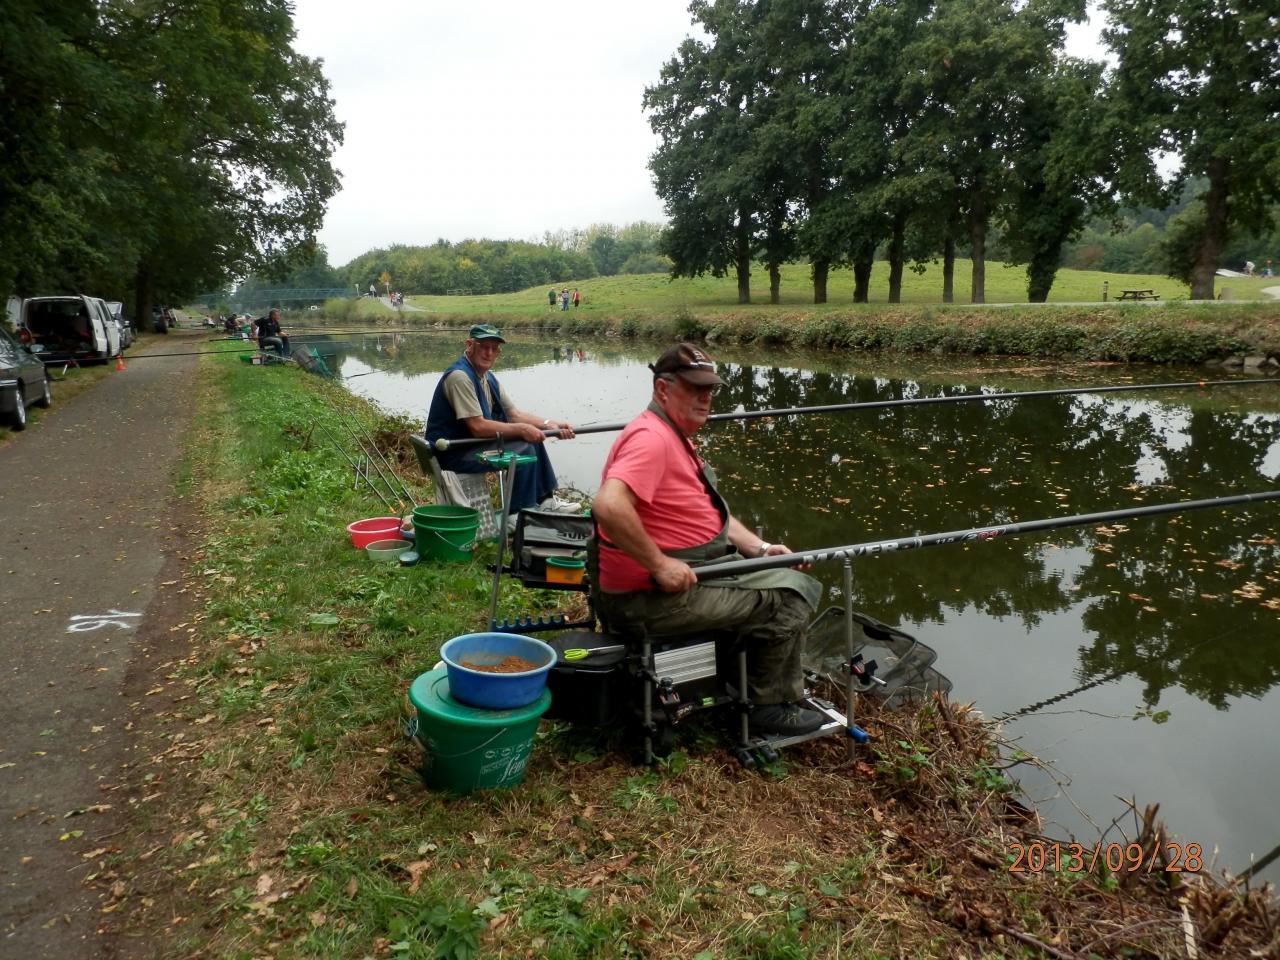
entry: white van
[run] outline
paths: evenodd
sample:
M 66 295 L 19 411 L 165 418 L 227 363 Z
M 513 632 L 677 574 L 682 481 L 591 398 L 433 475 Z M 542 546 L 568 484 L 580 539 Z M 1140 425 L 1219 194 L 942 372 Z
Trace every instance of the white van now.
M 90 302 L 96 307 L 103 322 L 108 338 L 108 356 L 113 357 L 121 355 L 123 346 L 123 336 L 119 325 L 107 304 L 103 299 L 90 297 Z
M 105 307 L 99 308 L 92 298 L 76 295 L 27 298 L 23 301 L 16 333 L 22 342 L 44 346 L 40 357 L 47 363 L 71 360 L 104 362 L 119 352 L 118 331 L 114 351 L 105 320 Z

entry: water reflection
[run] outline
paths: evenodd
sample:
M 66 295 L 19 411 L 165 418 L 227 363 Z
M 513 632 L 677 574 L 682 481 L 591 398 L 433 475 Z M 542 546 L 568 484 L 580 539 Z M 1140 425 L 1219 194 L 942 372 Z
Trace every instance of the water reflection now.
M 1174 828 L 1209 849 L 1219 843 L 1236 870 L 1274 845 L 1270 804 L 1280 747 L 1259 734 L 1280 720 L 1280 622 L 1280 506 L 1270 503 L 873 557 L 855 562 L 855 606 L 913 630 L 940 651 L 939 666 L 955 683 L 955 697 L 975 700 L 988 716 L 1006 715 L 1028 750 L 1057 761 L 1073 783 L 1029 771 L 1026 780 L 1048 798 L 1069 790 L 1072 802 L 1109 821 L 1117 794 L 1162 802 Z M 1274 386 L 1219 391 L 1055 397 L 739 421 L 708 426 L 701 444 L 738 518 L 799 549 L 1276 488 L 1280 479 L 1280 426 Z M 1196 379 L 1197 372 L 1047 366 L 1041 369 L 935 360 L 893 370 L 879 361 L 815 355 L 786 368 L 727 351 L 717 411 L 889 400 L 989 388 L 1025 391 L 1146 376 L 1148 382 Z M 607 343 L 544 343 L 507 343 L 495 373 L 522 407 L 577 423 L 628 420 L 647 403 L 654 348 Z M 439 373 L 461 350 L 461 337 L 369 338 L 345 355 L 343 374 L 374 371 L 350 384 L 390 408 L 421 417 Z M 561 477 L 583 490 L 594 490 L 612 433 L 555 444 L 552 453 Z M 1088 828 L 1072 803 L 1057 801 L 1047 807 L 1070 831 Z M 840 570 L 830 563 L 814 571 L 834 589 Z

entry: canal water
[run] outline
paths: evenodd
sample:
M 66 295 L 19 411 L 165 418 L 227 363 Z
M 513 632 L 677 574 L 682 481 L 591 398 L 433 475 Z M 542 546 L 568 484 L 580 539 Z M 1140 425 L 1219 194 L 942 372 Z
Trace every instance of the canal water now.
M 854 607 L 915 635 L 938 652 L 937 668 L 954 682 L 952 697 L 1003 723 L 1002 735 L 1037 761 L 1014 770 L 1045 816 L 1048 833 L 1069 833 L 1091 842 L 1127 809 L 1122 799 L 1161 804 L 1161 816 L 1184 843 L 1200 843 L 1209 862 L 1239 873 L 1280 846 L 1280 735 L 1280 501 L 874 556 L 854 562 Z M 703 455 L 713 464 L 734 514 L 771 540 L 802 549 L 1280 488 L 1280 384 L 936 405 L 707 425 L 700 435 Z M 906 398 L 987 389 L 1001 391 L 1198 380 L 1204 369 L 795 353 L 763 349 L 715 351 L 727 384 L 715 401 L 715 412 Z M 626 421 L 648 403 L 653 344 L 512 339 L 494 370 L 521 409 L 579 424 Z M 411 334 L 356 338 L 338 361 L 351 390 L 395 411 L 422 418 L 441 370 L 457 357 L 464 334 Z M 614 433 L 553 442 L 549 449 L 563 483 L 591 493 Z M 839 565 L 815 567 L 838 604 Z M 1280 877 L 1275 862 L 1259 876 Z

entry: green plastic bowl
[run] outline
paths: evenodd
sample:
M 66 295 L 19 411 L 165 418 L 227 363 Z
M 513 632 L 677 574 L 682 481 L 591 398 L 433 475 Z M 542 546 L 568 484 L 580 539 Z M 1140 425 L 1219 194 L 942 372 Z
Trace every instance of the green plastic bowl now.
M 376 541 L 365 546 L 366 552 L 371 559 L 378 562 L 398 562 L 401 554 L 412 546 L 404 539 L 389 539 Z

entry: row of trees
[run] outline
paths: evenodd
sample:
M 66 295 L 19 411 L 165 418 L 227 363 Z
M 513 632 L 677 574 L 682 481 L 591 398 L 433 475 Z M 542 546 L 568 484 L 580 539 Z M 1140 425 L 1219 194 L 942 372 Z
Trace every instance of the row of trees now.
M 186 0 L 182 3 L 140 3 L 133 0 L 5 0 L 0 12 L 0 291 L 22 295 L 51 290 L 83 290 L 128 302 L 143 316 L 155 301 L 176 301 L 255 270 L 281 269 L 314 253 L 313 237 L 340 179 L 330 160 L 342 137 L 320 63 L 293 51 L 294 30 L 289 0 Z
M 833 264 L 852 266 L 856 300 L 865 302 L 872 261 L 882 247 L 890 264 L 890 302 L 899 300 L 903 266 L 942 257 L 945 301 L 953 300 L 953 261 L 959 249 L 973 260 L 969 298 L 983 303 L 988 232 L 998 225 L 1006 242 L 1005 258 L 1027 265 L 1029 300 L 1046 299 L 1066 242 L 1078 236 L 1091 216 L 1114 211 L 1117 200 L 1162 205 L 1193 174 L 1204 176 L 1203 218 L 1184 254 L 1193 297 L 1212 297 L 1213 275 L 1232 224 L 1261 230 L 1280 195 L 1280 141 L 1273 134 L 1280 115 L 1280 49 L 1271 5 L 1259 0 L 1105 0 L 1115 69 L 1063 55 L 1065 25 L 1084 18 L 1085 0 L 693 0 L 690 10 L 706 39 L 686 39 L 643 98 L 660 142 L 649 164 L 671 222 L 663 243 L 676 275 L 736 273 L 740 300 L 750 300 L 750 264 L 761 261 L 769 272 L 771 300 L 778 300 L 779 264 L 804 259 L 812 265 L 815 302 L 826 302 L 826 275 Z M 1181 164 L 1169 183 L 1161 180 L 1155 162 L 1161 153 L 1178 155 Z
M 455 243 L 441 239 L 431 246 L 394 245 L 367 251 L 341 267 L 330 267 L 325 251 L 318 247 L 309 261 L 300 264 L 278 280 L 253 275 L 245 282 L 250 286 L 333 287 L 365 292 L 371 284 L 382 290 L 384 275 L 396 290 L 410 294 L 440 295 L 462 291 L 472 294 L 504 293 L 599 276 L 667 272 L 672 263 L 658 252 L 662 225 L 638 221 L 618 228 L 611 224 L 596 224 L 584 230 L 562 230 L 545 234 L 542 243 L 505 240 L 467 240 Z

